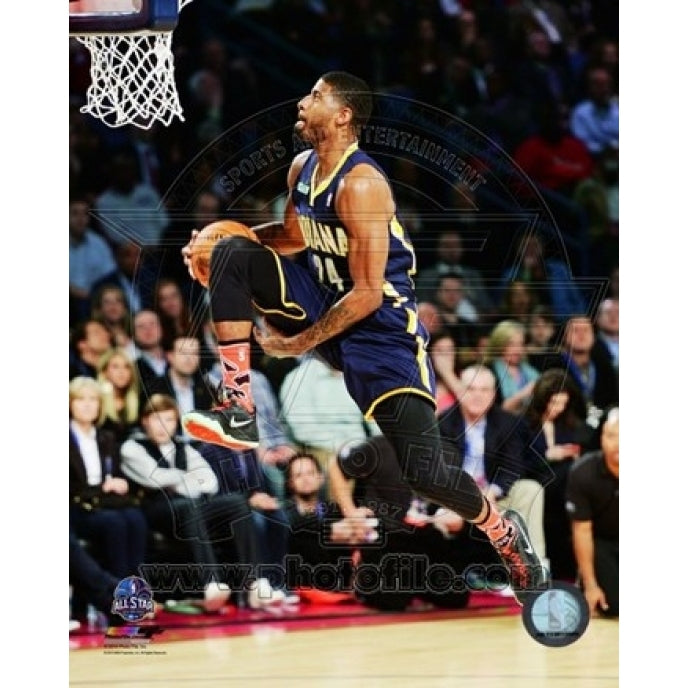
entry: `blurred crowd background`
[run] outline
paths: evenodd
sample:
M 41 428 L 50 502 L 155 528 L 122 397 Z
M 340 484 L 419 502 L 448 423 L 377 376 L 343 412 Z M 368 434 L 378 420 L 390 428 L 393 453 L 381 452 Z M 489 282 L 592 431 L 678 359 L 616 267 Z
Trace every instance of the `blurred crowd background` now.
M 182 213 L 168 206 L 170 190 L 195 158 L 226 133 L 280 103 L 295 103 L 326 70 L 347 70 L 367 80 L 376 93 L 437 109 L 490 141 L 479 153 L 468 151 L 466 158 L 497 181 L 505 159 L 517 173 L 504 183 L 510 193 L 490 196 L 494 184 L 434 186 L 420 166 L 385 160 L 400 213 L 417 247 L 419 315 L 431 334 L 430 352 L 439 374 L 438 409 L 446 412 L 458 404 L 455 381 L 469 365 L 487 364 L 496 376 L 495 404 L 526 422 L 538 379 L 550 368 L 565 368 L 574 386 L 575 416 L 587 429 L 567 460 L 599 447 L 595 435 L 603 409 L 618 403 L 619 75 L 618 1 L 423 0 L 195 0 L 183 9 L 173 40 L 175 78 L 185 119 L 167 126 L 110 128 L 81 111 L 90 81 L 88 50 L 70 37 L 69 177 L 70 181 L 70 386 L 70 417 L 74 420 L 73 401 L 90 393 L 82 378 L 99 380 L 98 404 L 91 425 L 114 436 L 116 451 L 142 430 L 142 413 L 155 394 L 173 398 L 181 413 L 189 406 L 212 405 L 212 385 L 220 380 L 205 293 L 187 275 L 179 253 L 193 229 L 223 216 L 252 222 L 278 218 L 285 188 L 280 180 L 232 191 L 215 169 L 197 182 Z M 327 474 L 329 463 L 346 441 L 366 441 L 377 433 L 351 404 L 337 374 L 310 360 L 271 359 L 255 348 L 254 367 L 265 424 L 254 460 L 261 477 L 251 487 L 241 475 L 225 491 L 244 495 L 255 513 L 286 509 L 290 490 L 284 472 L 293 453 L 307 451 Z M 540 210 L 541 223 L 481 248 L 476 225 L 483 216 L 517 215 L 525 207 Z M 547 529 L 561 577 L 576 578 L 560 493 L 552 527 Z M 80 520 L 81 538 L 96 537 Z M 203 456 L 215 470 L 223 461 Z M 439 206 L 454 211 L 437 218 Z M 268 492 L 273 502 L 254 498 Z M 81 491 L 76 482 L 69 503 Z M 256 537 L 267 538 L 264 523 Z M 556 542 L 567 541 L 562 555 Z

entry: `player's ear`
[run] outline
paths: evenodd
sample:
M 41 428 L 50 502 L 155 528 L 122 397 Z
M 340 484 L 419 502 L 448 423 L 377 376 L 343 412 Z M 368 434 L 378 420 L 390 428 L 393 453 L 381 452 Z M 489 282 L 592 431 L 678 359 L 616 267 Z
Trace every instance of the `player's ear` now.
M 337 124 L 343 126 L 350 125 L 353 119 L 353 112 L 351 108 L 346 106 L 342 106 L 339 110 L 335 120 Z

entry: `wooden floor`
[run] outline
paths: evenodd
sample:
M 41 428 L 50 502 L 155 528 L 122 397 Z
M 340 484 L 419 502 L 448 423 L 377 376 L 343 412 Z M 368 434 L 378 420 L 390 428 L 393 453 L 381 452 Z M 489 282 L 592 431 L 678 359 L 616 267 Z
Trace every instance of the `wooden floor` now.
M 209 688 L 217 686 L 285 687 L 308 686 L 423 687 L 538 688 L 548 686 L 559 688 L 608 688 L 619 685 L 619 630 L 617 621 L 592 619 L 584 636 L 565 648 L 547 648 L 534 641 L 525 630 L 519 615 L 407 623 L 285 632 L 269 626 L 250 636 L 210 638 L 200 640 L 164 642 L 162 637 L 149 645 L 148 649 L 162 654 L 106 654 L 102 648 L 77 650 L 70 653 L 70 685 L 93 687 L 161 688 L 165 686 Z

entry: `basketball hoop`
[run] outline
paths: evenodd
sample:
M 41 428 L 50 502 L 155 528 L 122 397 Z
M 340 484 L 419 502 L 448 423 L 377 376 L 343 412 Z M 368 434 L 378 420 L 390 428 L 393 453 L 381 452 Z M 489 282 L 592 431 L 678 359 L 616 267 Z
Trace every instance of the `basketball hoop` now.
M 174 61 L 171 48 L 173 31 L 176 25 L 178 14 L 191 0 L 170 0 L 173 4 L 173 15 L 164 16 L 165 21 L 157 24 L 151 20 L 150 28 L 139 28 L 128 16 L 114 12 L 98 15 L 97 20 L 87 13 L 76 15 L 76 22 L 70 9 L 70 36 L 74 37 L 89 50 L 91 58 L 91 83 L 87 90 L 87 102 L 80 110 L 97 118 L 110 127 L 115 128 L 130 124 L 147 130 L 157 121 L 168 127 L 174 118 L 184 119 L 174 78 Z M 149 0 L 152 9 L 156 0 Z M 92 17 L 92 23 L 88 24 L 88 17 Z

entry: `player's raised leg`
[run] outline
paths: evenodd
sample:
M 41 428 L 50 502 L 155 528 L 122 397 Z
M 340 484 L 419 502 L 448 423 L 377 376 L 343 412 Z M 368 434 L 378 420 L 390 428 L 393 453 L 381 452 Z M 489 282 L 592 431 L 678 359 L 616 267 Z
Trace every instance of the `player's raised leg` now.
M 328 308 L 328 301 L 303 268 L 280 256 L 273 250 L 241 236 L 221 239 L 216 245 L 211 256 L 209 285 L 210 309 L 218 344 L 218 351 L 223 377 L 217 406 L 210 410 L 195 410 L 185 414 L 182 419 L 183 428 L 192 438 L 234 449 L 254 448 L 259 445 L 254 401 L 251 392 L 251 358 L 250 341 L 255 309 L 263 313 L 282 330 L 294 333 L 310 325 L 323 308 Z
M 251 376 L 250 372 L 251 364 L 250 339 L 253 325 L 253 312 L 251 286 L 248 276 L 255 261 L 255 256 L 269 250 L 242 237 L 230 237 L 219 241 L 212 253 L 209 284 L 210 308 L 218 344 L 218 353 L 222 370 L 222 383 L 218 396 L 218 405 L 210 410 L 194 410 L 183 415 L 182 422 L 185 431 L 195 439 L 235 449 L 255 448 L 259 445 L 255 409 L 250 386 Z

